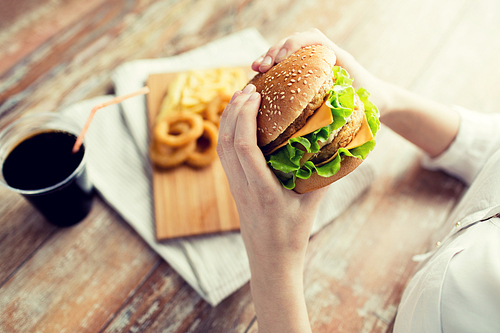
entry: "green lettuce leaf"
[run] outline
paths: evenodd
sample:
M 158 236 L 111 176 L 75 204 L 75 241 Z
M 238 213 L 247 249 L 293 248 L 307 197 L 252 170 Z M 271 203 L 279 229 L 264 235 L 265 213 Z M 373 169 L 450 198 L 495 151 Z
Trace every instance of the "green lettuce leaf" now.
M 334 119 L 333 123 L 301 137 L 289 139 L 288 144 L 266 157 L 267 162 L 273 170 L 285 188 L 290 189 L 294 189 L 296 178 L 307 179 L 315 172 L 320 176 L 325 177 L 331 177 L 339 171 L 342 159 L 346 156 L 356 157 L 364 160 L 368 154 L 375 146 L 375 139 L 372 140 L 358 147 L 348 150 L 344 148 L 340 148 L 336 157 L 332 161 L 320 166 L 316 166 L 313 162 L 309 161 L 300 166 L 300 161 L 306 151 L 310 153 L 317 153 L 320 148 L 318 142 L 326 141 L 331 133 L 344 125 L 347 119 L 354 110 L 355 104 L 355 94 L 357 93 L 365 107 L 365 114 L 371 131 L 374 138 L 380 126 L 378 109 L 369 99 L 369 93 L 362 87 L 356 92 L 352 86 L 353 79 L 350 78 L 346 70 L 336 65 L 332 70 L 334 74 L 335 82 L 330 93 L 326 104 L 331 110 Z

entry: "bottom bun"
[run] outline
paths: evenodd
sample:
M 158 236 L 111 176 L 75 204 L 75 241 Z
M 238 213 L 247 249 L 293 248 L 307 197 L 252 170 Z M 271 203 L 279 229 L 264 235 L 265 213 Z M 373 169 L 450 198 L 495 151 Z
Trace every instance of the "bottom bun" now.
M 310 178 L 306 179 L 302 179 L 298 178 L 296 180 L 294 191 L 298 193 L 304 193 L 318 189 L 326 186 L 342 178 L 357 168 L 364 160 L 349 156 L 345 156 L 342 160 L 340 169 L 336 174 L 330 177 L 320 177 L 317 173 L 313 173 Z

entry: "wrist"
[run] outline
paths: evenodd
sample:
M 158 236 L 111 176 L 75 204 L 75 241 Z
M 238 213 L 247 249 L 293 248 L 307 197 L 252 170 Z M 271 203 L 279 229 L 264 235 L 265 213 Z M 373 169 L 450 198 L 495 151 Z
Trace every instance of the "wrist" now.
M 380 112 L 380 116 L 383 116 L 392 112 L 398 108 L 398 104 L 399 96 L 401 93 L 399 90 L 400 88 L 390 83 L 377 78 L 373 77 L 374 83 L 372 86 L 374 87 L 373 92 L 370 90 L 367 91 L 371 93 L 370 99 Z
M 241 233 L 248 256 L 251 269 L 258 268 L 269 269 L 279 271 L 287 270 L 293 268 L 302 270 L 305 256 L 310 235 L 310 231 L 313 221 L 308 221 L 300 216 L 292 218 L 286 218 L 282 221 L 272 220 L 261 221 L 265 226 L 265 231 L 263 226 L 255 226 L 255 223 L 241 219 Z M 295 224 L 301 227 L 288 230 L 278 226 L 285 224 Z
M 252 270 L 252 275 L 250 283 L 252 296 L 259 326 L 259 332 L 310 332 L 310 327 L 304 295 L 303 282 L 303 268 L 289 267 L 289 269 L 281 270 L 271 270 L 267 272 L 260 270 Z
M 253 253 L 248 253 L 249 264 L 253 283 L 260 287 L 261 283 L 267 287 L 278 286 L 282 284 L 293 284 L 294 286 L 302 284 L 303 271 L 305 258 L 305 250 L 304 253 L 298 253 L 294 254 L 286 253 L 274 253 L 271 255 L 264 255 Z
M 386 94 L 384 109 L 381 115 L 384 115 L 399 111 L 405 108 L 404 104 L 407 102 L 405 102 L 408 98 L 408 94 L 409 92 L 402 88 L 397 86 L 390 83 L 386 83 L 385 89 L 387 93 Z

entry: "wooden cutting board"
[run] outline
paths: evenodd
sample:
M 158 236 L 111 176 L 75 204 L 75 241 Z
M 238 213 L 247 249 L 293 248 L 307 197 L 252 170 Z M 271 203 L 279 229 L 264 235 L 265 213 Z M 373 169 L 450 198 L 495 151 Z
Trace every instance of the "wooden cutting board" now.
M 218 157 L 210 166 L 202 169 L 196 169 L 183 165 L 171 170 L 160 169 L 153 166 L 153 172 L 152 179 L 157 240 L 163 240 L 180 237 L 239 230 L 239 221 L 235 203 L 230 192 L 228 182 Z M 147 82 L 150 92 L 147 97 L 148 115 L 149 125 L 151 129 L 169 85 L 177 74 L 172 73 L 150 75 Z

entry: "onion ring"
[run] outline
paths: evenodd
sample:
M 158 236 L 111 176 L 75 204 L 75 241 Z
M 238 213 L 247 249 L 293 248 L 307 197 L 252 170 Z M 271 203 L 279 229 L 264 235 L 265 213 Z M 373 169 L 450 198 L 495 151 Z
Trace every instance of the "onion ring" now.
M 194 140 L 185 145 L 177 147 L 173 147 L 155 142 L 151 146 L 150 153 L 151 159 L 156 166 L 163 168 L 172 168 L 184 163 L 190 154 L 195 151 L 196 147 L 196 140 Z
M 187 145 L 190 142 L 201 136 L 203 132 L 203 118 L 198 114 L 186 112 L 173 112 L 168 114 L 155 125 L 154 130 L 154 135 L 158 143 L 167 145 L 171 147 L 178 147 Z M 184 123 L 188 125 L 187 130 L 184 130 L 186 125 L 180 125 Z
M 220 122 L 220 118 L 225 108 L 229 102 L 231 98 L 231 97 L 224 94 L 218 94 L 213 100 L 208 103 L 206 110 L 206 119 L 209 120 L 218 126 Z
M 205 166 L 209 164 L 216 159 L 217 155 L 216 149 L 218 136 L 218 130 L 216 125 L 210 121 L 203 121 L 203 132 L 201 136 L 196 140 L 196 147 L 194 151 L 188 155 L 186 163 L 194 167 L 201 167 Z
M 179 135 L 190 130 L 190 125 L 186 122 L 175 122 L 169 126 L 169 131 L 170 133 L 175 135 Z

